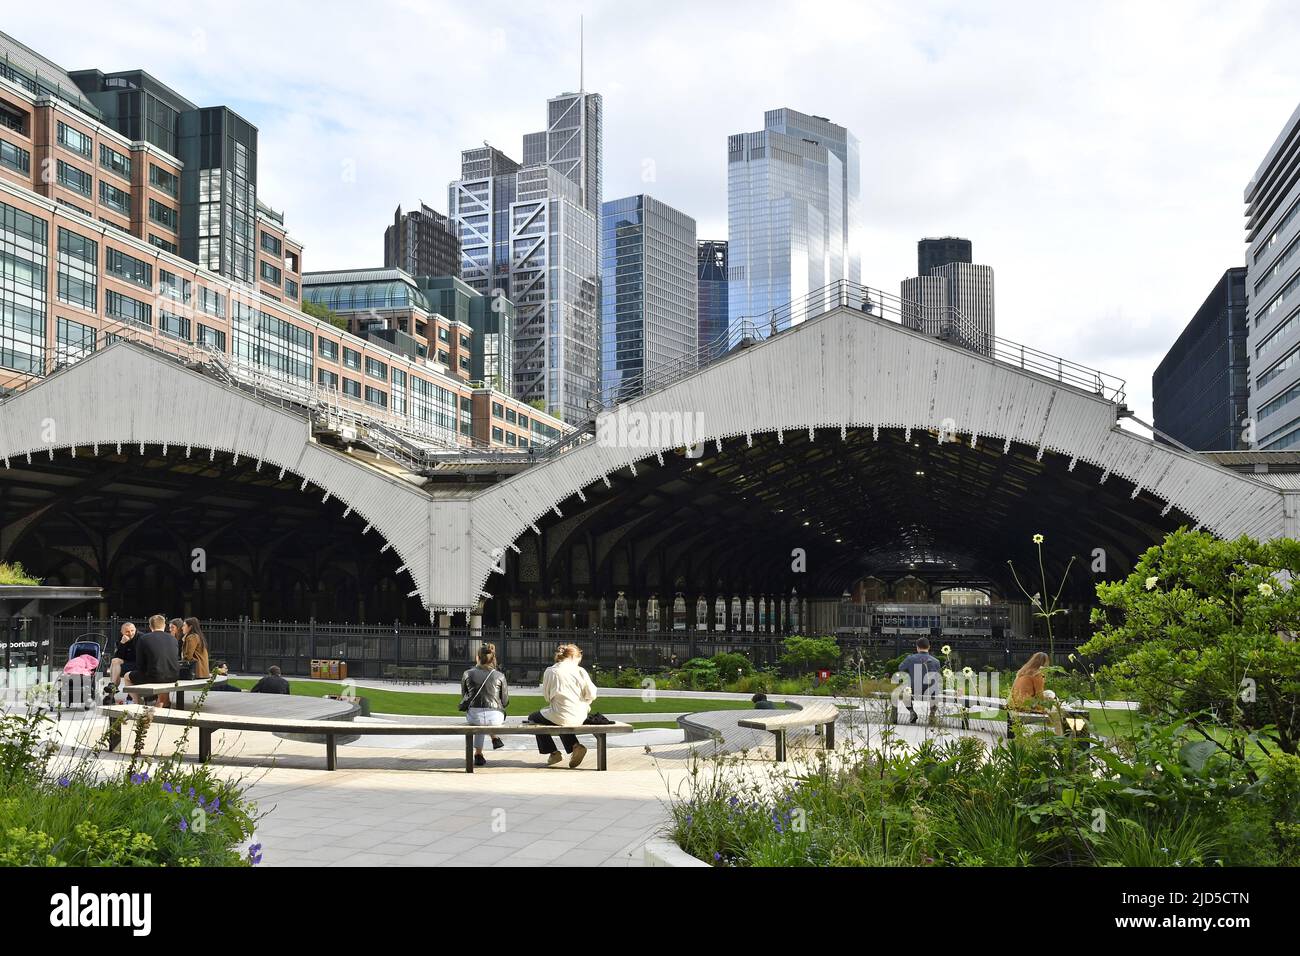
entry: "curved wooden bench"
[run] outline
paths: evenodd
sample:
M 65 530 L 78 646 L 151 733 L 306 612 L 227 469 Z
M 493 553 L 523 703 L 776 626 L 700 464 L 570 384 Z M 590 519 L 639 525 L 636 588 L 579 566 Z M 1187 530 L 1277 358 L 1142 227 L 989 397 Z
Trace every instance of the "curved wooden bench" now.
M 607 735 L 634 732 L 633 725 L 621 723 L 563 726 L 526 724 L 518 725 L 491 725 L 404 723 L 357 723 L 346 720 L 311 720 L 183 711 L 134 705 L 114 705 L 100 708 L 112 721 L 116 714 L 129 721 L 148 715 L 152 723 L 180 726 L 191 726 L 199 730 L 199 759 L 206 762 L 211 756 L 211 739 L 213 731 L 220 729 L 277 733 L 298 733 L 323 736 L 326 748 L 326 770 L 334 771 L 337 764 L 337 737 L 370 735 L 465 736 L 465 771 L 474 773 L 474 735 L 479 733 L 498 736 L 515 735 L 530 736 L 568 734 L 596 736 L 597 745 L 597 770 L 607 770 Z M 120 736 L 120 722 L 115 722 L 114 729 Z
M 835 750 L 834 725 L 840 714 L 839 708 L 832 703 L 814 702 L 798 705 L 801 709 L 786 711 L 761 711 L 772 716 L 746 718 L 738 721 L 737 726 L 774 733 L 776 740 L 776 760 L 783 763 L 787 758 L 787 730 L 812 726 L 819 735 L 824 730 L 826 750 Z

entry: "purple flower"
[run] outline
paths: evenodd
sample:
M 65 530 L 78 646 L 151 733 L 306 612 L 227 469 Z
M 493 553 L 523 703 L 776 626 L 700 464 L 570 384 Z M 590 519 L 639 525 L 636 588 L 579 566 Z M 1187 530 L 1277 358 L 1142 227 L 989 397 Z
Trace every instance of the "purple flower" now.
M 737 797 L 733 796 L 729 799 L 729 805 L 734 808 L 738 805 L 739 801 Z
M 162 785 L 162 791 L 170 793 L 176 792 L 174 785 L 169 782 L 164 782 Z
M 716 861 L 720 861 L 721 859 L 721 854 L 717 852 L 716 851 L 713 855 L 714 860 Z
M 779 834 L 783 834 L 784 830 L 782 825 L 778 822 L 776 825 L 776 832 Z
M 71 781 L 66 775 L 60 777 L 57 782 L 61 788 L 66 788 L 70 786 Z
M 191 786 L 188 791 L 188 796 L 192 798 L 195 796 L 195 789 Z
M 134 785 L 139 785 L 145 783 L 150 779 L 147 773 L 143 772 L 132 774 L 129 781 Z
M 204 807 L 204 797 L 200 794 L 197 798 L 197 803 L 199 807 Z
M 219 813 L 220 803 L 219 798 L 214 798 L 209 807 L 209 812 L 215 813 Z
M 182 832 L 187 832 L 189 827 L 188 823 L 186 819 L 182 818 L 179 824 L 179 830 Z
M 248 858 L 250 865 L 259 865 L 262 859 L 262 844 L 257 843 L 249 846 L 248 851 Z

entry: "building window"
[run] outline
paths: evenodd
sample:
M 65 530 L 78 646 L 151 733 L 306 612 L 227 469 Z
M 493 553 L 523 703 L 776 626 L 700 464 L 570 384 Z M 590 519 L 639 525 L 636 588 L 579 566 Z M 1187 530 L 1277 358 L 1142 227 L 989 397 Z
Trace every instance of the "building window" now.
M 131 176 L 131 158 L 113 149 L 106 144 L 100 144 L 100 163 L 101 167 L 125 179 L 129 180 Z
M 148 288 L 152 288 L 152 266 L 144 261 L 133 257 L 115 248 L 110 247 L 106 248 L 106 269 L 108 273 L 126 281 Z
M 127 235 L 131 234 L 129 229 L 104 217 L 99 217 L 99 222 Z
M 356 398 L 361 398 L 361 387 L 360 382 L 344 377 L 342 381 L 343 385 L 342 392 L 347 395 Z
M 150 233 L 148 240 L 151 245 L 173 254 L 178 254 L 178 245 L 154 234 Z
M 511 424 L 516 424 L 517 420 L 517 415 L 514 409 L 508 407 L 505 411 L 505 420 Z
M 282 253 L 282 244 L 280 239 L 264 231 L 261 234 L 261 248 L 265 251 L 279 257 Z
M 359 371 L 361 367 L 361 356 L 359 352 L 344 346 L 343 351 L 343 365 L 348 368 Z
M 114 319 L 145 327 L 152 327 L 152 309 L 150 305 L 110 289 L 106 290 L 105 310 L 108 317 Z
M 504 433 L 502 428 L 495 426 L 493 426 L 491 430 L 492 441 L 499 443 L 504 441 Z
M 448 329 L 439 326 L 438 331 L 438 339 L 442 342 L 450 342 Z
M 367 404 L 377 407 L 383 408 L 387 408 L 387 394 L 383 391 L 370 386 L 365 386 L 365 400 Z
M 191 297 L 191 283 L 189 279 L 177 276 L 166 270 L 159 269 L 159 288 L 160 294 L 183 304 L 189 304 Z
M 325 369 L 321 368 L 318 371 L 318 384 L 322 386 L 333 390 L 337 390 L 339 386 L 339 377 L 337 374 Z
M 281 283 L 282 279 L 282 274 L 280 269 L 263 260 L 260 263 L 260 273 L 263 280 L 278 287 Z
M 58 231 L 58 261 L 57 294 L 60 301 L 92 311 L 97 311 L 98 243 L 61 227 Z
M 310 383 L 312 379 L 314 337 L 311 332 L 284 319 L 261 311 L 246 303 L 231 299 L 232 353 L 237 360 L 266 370 L 282 378 Z
M 505 418 L 505 412 L 503 404 L 494 402 L 492 404 L 492 416 L 498 418 Z
M 150 185 L 169 195 L 174 198 L 178 196 L 178 176 L 156 165 L 150 163 Z
M 460 338 L 460 345 L 461 349 L 465 350 L 469 350 L 470 346 L 470 340 L 469 336 L 461 335 Z
M 94 352 L 96 348 L 96 330 L 92 327 L 60 316 L 57 320 L 57 344 L 58 360 L 62 363 L 72 363 Z
M 319 353 L 321 357 L 334 361 L 338 361 L 338 343 L 321 337 L 318 342 Z
M 223 296 L 214 290 L 199 286 L 198 305 L 200 311 L 218 318 L 225 318 L 225 301 Z
M 21 371 L 39 371 L 42 365 L 41 359 L 46 341 L 46 297 L 48 258 L 48 227 L 45 221 L 0 201 L 0 366 Z
M 222 353 L 226 352 L 226 335 L 224 331 L 211 328 L 199 322 L 197 327 L 198 333 L 197 344 Z
M 471 424 L 467 422 L 460 422 L 460 430 L 461 434 L 467 436 L 471 436 L 472 433 L 471 428 Z
M 296 299 L 299 297 L 299 288 L 298 283 L 293 280 L 286 278 L 284 284 L 284 290 L 286 295 L 291 298 Z
M 150 220 L 174 231 L 178 230 L 178 222 L 176 210 L 150 197 L 149 204 L 149 216 Z
M 7 129 L 25 136 L 28 135 L 28 126 L 29 114 L 15 108 L 10 104 L 0 101 L 0 128 Z
M 59 120 L 57 132 L 58 143 L 65 148 L 87 158 L 91 158 L 93 141 L 91 136 L 72 127 Z
M 84 208 L 69 202 L 63 198 L 59 198 L 55 201 L 60 205 L 72 210 L 92 219 L 94 218 L 91 212 Z
M 529 419 L 526 415 L 520 414 L 519 416 L 518 423 L 521 427 L 525 429 L 529 428 Z
M 159 309 L 159 330 L 164 336 L 188 341 L 190 337 L 190 319 Z
M 449 365 L 450 360 L 448 352 L 444 350 L 438 350 L 437 357 L 438 362 L 444 365 Z
M 61 160 L 57 161 L 57 181 L 59 185 L 74 191 L 86 197 L 90 197 L 92 193 L 93 178 L 91 174 Z
M 507 432 L 505 435 L 507 445 L 513 446 L 517 446 L 517 435 L 513 432 Z
M 30 152 L 5 140 L 0 140 L 0 165 L 10 168 L 24 175 L 30 175 Z
M 367 376 L 384 381 L 388 381 L 388 368 L 386 364 L 376 359 L 367 356 L 365 362 Z
M 130 215 L 130 196 L 128 192 L 119 188 L 104 180 L 100 180 L 100 204 L 125 215 Z

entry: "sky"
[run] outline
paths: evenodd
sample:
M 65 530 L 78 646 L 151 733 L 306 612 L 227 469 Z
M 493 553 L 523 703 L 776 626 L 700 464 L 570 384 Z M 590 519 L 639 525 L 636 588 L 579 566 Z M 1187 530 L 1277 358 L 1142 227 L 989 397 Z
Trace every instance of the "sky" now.
M 38 4 L 9 5 L 2 28 L 65 68 L 144 69 L 199 105 L 229 105 L 259 128 L 259 198 L 284 213 L 309 270 L 382 265 L 382 235 L 397 205 L 447 207 L 447 183 L 458 177 L 460 151 L 487 142 L 520 159 L 522 134 L 544 128 L 546 99 L 579 87 L 579 17 L 585 23 L 585 87 L 604 96 L 604 199 L 646 192 L 696 218 L 699 238 L 726 238 L 726 136 L 762 128 L 764 110 L 786 106 L 846 125 L 860 140 L 863 282 L 897 295 L 901 279 L 914 274 L 917 238 L 954 234 L 972 239 L 975 259 L 995 271 L 997 335 L 1125 378 L 1130 407 L 1150 422 L 1150 374 L 1226 268 L 1244 264 L 1243 191 L 1300 98 L 1300 4 L 1259 0 L 1056 4 L 1007 2 L 626 2 L 365 2 L 174 4 L 116 0 L 108 17 L 102 4 L 63 0 L 57 22 Z

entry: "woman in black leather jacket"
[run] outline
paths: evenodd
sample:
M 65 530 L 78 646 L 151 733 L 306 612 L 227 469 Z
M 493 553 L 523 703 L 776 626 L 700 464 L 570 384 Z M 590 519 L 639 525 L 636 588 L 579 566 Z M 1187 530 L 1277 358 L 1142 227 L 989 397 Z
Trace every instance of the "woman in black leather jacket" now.
M 483 643 L 476 654 L 477 665 L 464 672 L 461 683 L 462 693 L 460 709 L 466 712 L 467 722 L 472 725 L 503 725 L 509 701 L 508 685 L 504 673 L 497 668 L 496 647 L 491 643 Z M 485 734 L 474 734 L 475 753 L 474 762 L 477 767 L 486 764 L 483 748 L 485 740 Z M 496 736 L 492 736 L 493 749 L 501 749 L 505 742 Z

